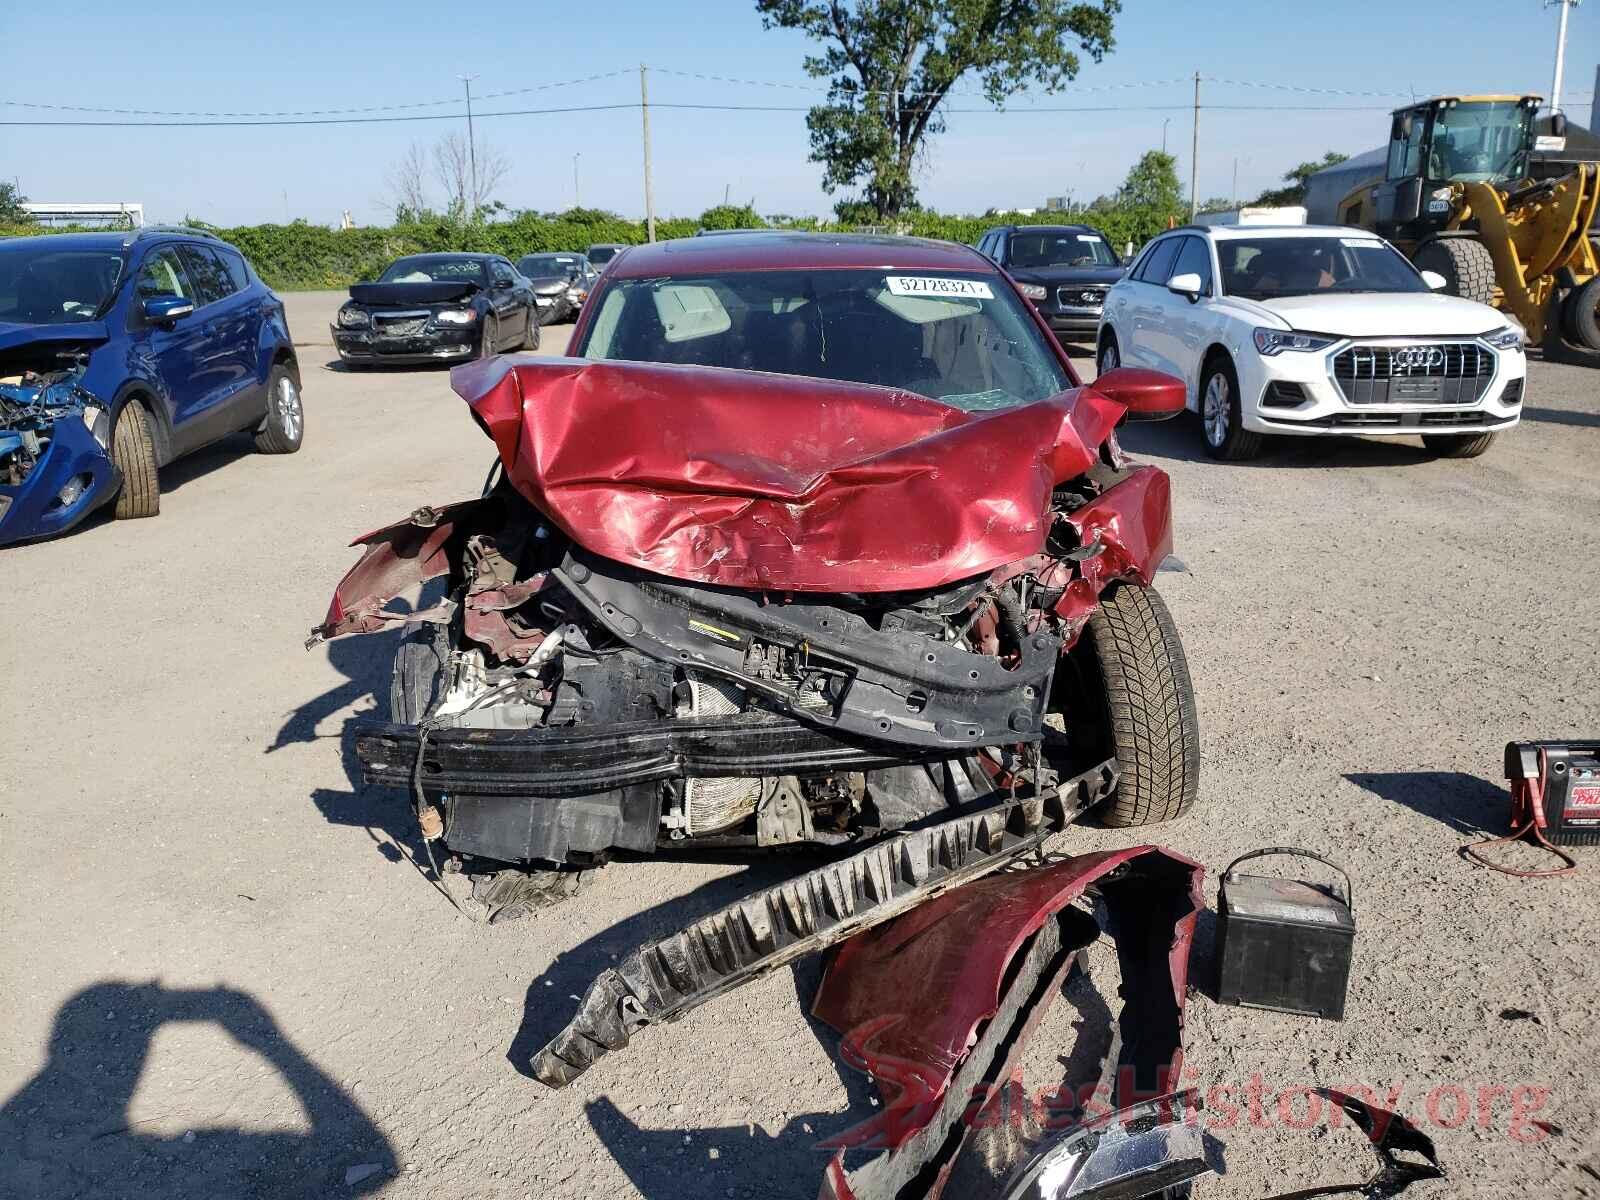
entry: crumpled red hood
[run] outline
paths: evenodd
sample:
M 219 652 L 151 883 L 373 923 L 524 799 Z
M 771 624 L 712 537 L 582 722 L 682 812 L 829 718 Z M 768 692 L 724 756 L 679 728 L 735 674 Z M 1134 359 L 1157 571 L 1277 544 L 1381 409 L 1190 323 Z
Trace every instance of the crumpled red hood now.
M 574 541 L 593 553 L 678 579 L 743 588 L 794 591 L 896 591 L 936 587 L 1036 553 L 1042 548 L 1051 489 L 1088 468 L 1125 408 L 1085 386 L 1018 409 L 968 414 L 922 396 L 886 388 L 728 369 L 572 359 L 518 360 L 500 358 L 458 367 L 451 380 L 496 443 L 510 483 Z

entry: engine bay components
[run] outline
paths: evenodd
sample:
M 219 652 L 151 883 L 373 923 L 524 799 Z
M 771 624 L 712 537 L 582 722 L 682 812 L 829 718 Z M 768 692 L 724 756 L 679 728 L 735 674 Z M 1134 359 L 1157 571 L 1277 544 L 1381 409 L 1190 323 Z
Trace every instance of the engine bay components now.
M 48 535 L 69 526 L 87 507 L 105 496 L 118 478 L 109 456 L 110 416 L 104 402 L 78 385 L 83 371 L 80 364 L 38 372 L 30 371 L 0 379 L 0 545 Z

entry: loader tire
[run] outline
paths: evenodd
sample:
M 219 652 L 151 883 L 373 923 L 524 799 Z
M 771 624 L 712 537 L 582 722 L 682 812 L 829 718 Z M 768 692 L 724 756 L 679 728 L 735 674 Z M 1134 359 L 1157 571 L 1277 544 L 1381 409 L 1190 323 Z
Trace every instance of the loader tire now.
M 1103 685 L 1111 742 L 1121 774 L 1117 789 L 1100 813 L 1107 825 L 1119 827 L 1141 826 L 1174 819 L 1186 813 L 1196 801 L 1199 773 L 1199 738 L 1196 708 L 1184 651 L 1171 615 L 1155 589 L 1119 583 L 1103 593 L 1083 635 L 1092 647 Z
M 1416 269 L 1434 271 L 1446 280 L 1445 290 L 1448 294 L 1487 304 L 1491 302 L 1496 284 L 1496 274 L 1492 257 L 1487 246 L 1476 238 L 1439 238 L 1421 245 L 1412 259 Z
M 449 655 L 447 627 L 435 624 L 418 624 L 406 634 L 396 651 L 393 663 L 390 692 L 390 721 L 397 724 L 417 725 L 439 699 Z
M 1585 283 L 1571 292 L 1563 306 L 1563 324 L 1570 338 L 1584 349 L 1600 352 L 1600 275 L 1596 275 Z
M 146 518 L 158 515 L 160 507 L 160 490 L 154 444 L 146 412 L 138 400 L 128 400 L 118 417 L 112 435 L 111 458 L 123 478 L 115 503 L 114 514 L 117 519 Z

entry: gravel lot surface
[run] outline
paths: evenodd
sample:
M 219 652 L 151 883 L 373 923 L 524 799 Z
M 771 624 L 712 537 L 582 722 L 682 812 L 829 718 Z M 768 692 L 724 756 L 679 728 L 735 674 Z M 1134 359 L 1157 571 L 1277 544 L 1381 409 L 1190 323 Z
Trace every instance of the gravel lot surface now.
M 780 972 L 646 1036 L 560 1093 L 546 1092 L 507 1062 L 561 1025 L 591 975 L 630 948 L 794 869 L 784 862 L 638 860 L 595 872 L 580 898 L 529 920 L 488 929 L 462 920 L 406 861 L 414 843 L 405 801 L 351 782 L 350 724 L 385 709 L 392 635 L 300 648 L 354 554 L 348 539 L 427 503 L 476 495 L 492 454 L 437 370 L 349 374 L 337 369 L 326 329 L 337 295 L 289 297 L 305 378 L 306 446 L 291 458 L 257 456 L 243 436 L 164 470 L 161 516 L 144 522 L 97 521 L 66 539 L 0 552 L 0 729 L 0 1007 L 0 1196 L 27 1196 L 812 1197 L 825 1159 L 815 1142 L 870 1113 L 870 1087 L 841 1067 L 803 1013 L 818 967 Z M 1159 839 L 1217 873 L 1234 855 L 1265 844 L 1301 845 L 1330 854 L 1353 874 L 1359 931 L 1347 1018 L 1342 1025 L 1192 1002 L 1189 1041 L 1196 1086 L 1215 1091 L 1209 1117 L 1228 1146 L 1229 1175 L 1200 1194 L 1242 1198 L 1364 1176 L 1371 1158 L 1349 1127 L 1309 1129 L 1302 1085 L 1364 1085 L 1386 1095 L 1433 1134 L 1452 1181 L 1418 1185 L 1408 1197 L 1562 1195 L 1597 1183 L 1578 1166 L 1596 1153 L 1600 980 L 1594 920 L 1600 851 L 1573 878 L 1525 882 L 1465 865 L 1456 848 L 1506 819 L 1500 748 L 1509 737 L 1600 736 L 1600 605 L 1592 568 L 1600 523 L 1600 371 L 1536 363 L 1524 424 L 1477 461 L 1432 461 L 1414 444 L 1356 440 L 1291 444 L 1248 466 L 1207 462 L 1193 420 L 1128 429 L 1127 446 L 1173 474 L 1182 572 L 1160 577 L 1194 670 L 1204 742 L 1201 808 L 1177 825 L 1148 832 L 1074 829 L 1052 847 L 1067 852 Z M 1041 1088 L 1072 1037 L 1073 1009 L 1061 1003 L 1033 1050 L 1027 1084 Z M 1196 947 L 1204 987 L 1214 928 L 1207 919 Z

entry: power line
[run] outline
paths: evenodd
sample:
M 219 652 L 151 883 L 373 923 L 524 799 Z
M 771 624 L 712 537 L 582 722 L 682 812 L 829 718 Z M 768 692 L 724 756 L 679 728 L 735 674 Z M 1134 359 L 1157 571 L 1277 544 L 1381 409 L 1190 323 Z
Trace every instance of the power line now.
M 459 96 L 445 99 L 352 108 L 255 112 L 151 110 L 59 104 L 14 100 L 0 100 L 0 105 L 32 109 L 141 116 L 226 118 L 281 118 L 345 116 L 461 104 Z M 570 80 L 551 82 L 515 89 L 479 94 L 478 100 L 498 99 L 556 88 L 569 87 L 628 74 L 628 70 L 615 70 Z

